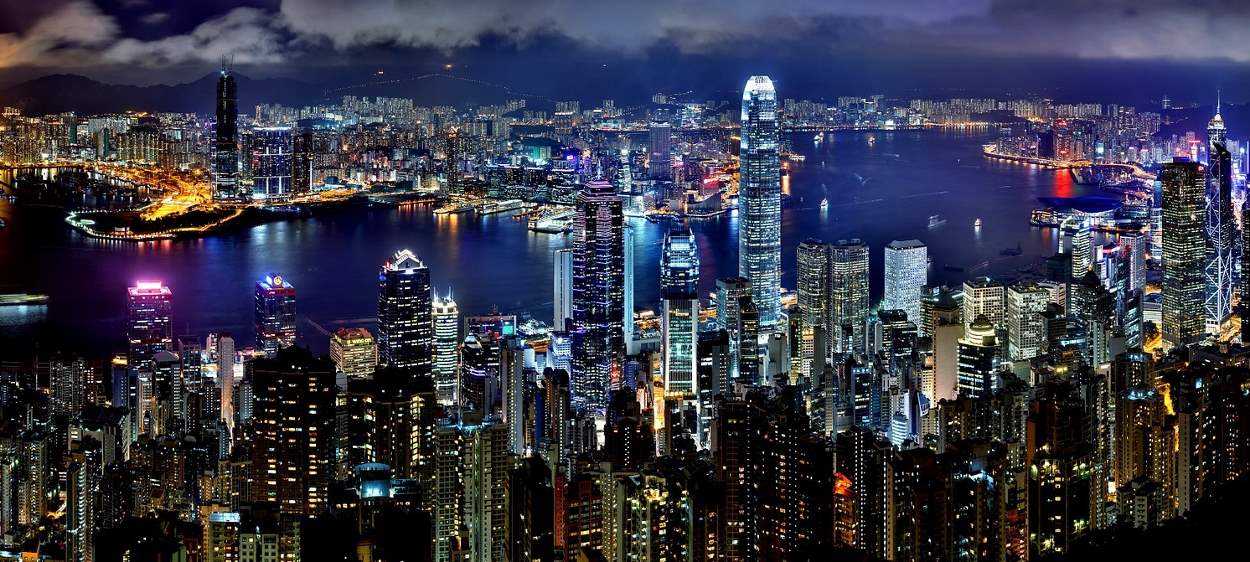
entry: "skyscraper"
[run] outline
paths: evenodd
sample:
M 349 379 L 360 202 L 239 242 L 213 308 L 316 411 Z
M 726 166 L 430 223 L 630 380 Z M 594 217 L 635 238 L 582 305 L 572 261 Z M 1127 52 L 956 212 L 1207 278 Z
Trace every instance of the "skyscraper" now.
M 602 410 L 606 407 L 609 389 L 619 382 L 625 351 L 624 337 L 626 257 L 622 203 L 609 182 L 597 181 L 589 184 L 577 197 L 577 209 L 574 222 L 572 323 L 574 340 L 571 377 L 575 401 L 581 406 Z
M 983 315 L 978 317 L 968 326 L 965 337 L 958 342 L 958 387 L 960 395 L 975 398 L 988 398 L 994 390 L 994 358 L 997 346 L 994 325 Z
M 981 277 L 967 280 L 963 284 L 963 305 L 962 316 L 966 327 L 980 316 L 984 316 L 996 329 L 1004 326 L 1006 303 L 1006 293 L 1004 285 L 1000 282 L 987 277 Z
M 817 354 L 826 356 L 832 348 L 832 341 L 829 337 L 831 317 L 830 297 L 832 288 L 830 250 L 829 245 L 817 239 L 808 239 L 801 242 L 796 251 L 797 299 L 800 311 L 799 341 L 797 346 L 800 363 L 800 373 L 804 376 L 811 376 L 810 368 Z M 828 342 L 823 349 L 815 349 L 818 341 Z
M 1041 353 L 1047 337 L 1045 319 L 1042 314 L 1050 303 L 1050 290 L 1032 282 L 1020 282 L 1009 287 L 1006 294 L 1007 306 L 1006 317 L 1009 356 L 1012 361 L 1028 360 Z
M 830 329 L 836 339 L 835 350 L 845 353 L 866 350 L 866 321 L 870 309 L 869 278 L 869 250 L 867 245 L 859 239 L 840 240 L 830 247 L 831 272 L 830 285 Z
M 558 331 L 564 330 L 566 320 L 572 317 L 573 250 L 568 248 L 555 250 L 554 257 L 553 296 L 553 307 L 554 311 L 552 329 Z
M 648 175 L 652 180 L 666 181 L 672 179 L 671 153 L 671 139 L 672 129 L 670 124 L 665 122 L 652 122 L 649 127 L 649 154 Z
M 696 241 L 688 226 L 683 224 L 671 228 L 665 238 L 660 270 L 660 293 L 662 301 L 661 335 L 661 348 L 664 354 L 663 377 L 666 396 L 693 397 L 698 391 L 696 378 L 699 305 L 698 295 L 699 259 Z
M 919 326 L 921 318 L 921 300 L 927 280 L 928 258 L 926 245 L 915 239 L 900 241 L 896 240 L 889 243 L 884 250 L 884 278 L 885 284 L 883 309 L 903 310 L 907 314 L 907 318 Z
M 158 281 L 140 281 L 133 287 L 128 287 L 127 318 L 128 358 L 130 369 L 137 369 L 141 363 L 151 360 L 156 352 L 172 350 L 172 290 Z
M 772 82 L 768 76 L 752 76 L 747 82 L 743 92 L 741 111 L 739 214 L 739 275 L 750 280 L 753 300 L 759 312 L 761 327 L 771 330 L 780 318 L 781 234 L 781 198 L 778 125 L 776 93 Z
M 223 66 L 217 83 L 216 100 L 216 118 L 213 169 L 214 197 L 238 197 L 238 178 L 239 158 L 237 116 L 237 87 L 233 74 Z
M 315 517 L 327 508 L 334 456 L 335 400 L 335 367 L 329 360 L 314 358 L 306 348 L 290 347 L 279 351 L 274 359 L 259 359 L 253 362 L 254 418 L 253 466 L 258 476 L 252 484 L 252 493 L 254 501 L 273 502 L 284 512 Z
M 366 328 L 349 328 L 345 327 L 337 329 L 331 337 L 329 349 L 331 358 L 339 371 L 352 379 L 367 378 L 373 373 L 378 361 L 377 347 L 372 336 Z
M 445 297 L 434 297 L 432 316 L 434 338 L 433 349 L 433 370 L 438 401 L 442 404 L 455 404 L 457 399 L 458 361 L 458 353 L 457 348 L 461 339 L 459 331 L 459 312 L 457 304 L 450 294 Z
M 1162 326 L 1164 346 L 1169 349 L 1196 343 L 1201 340 L 1204 330 L 1204 260 L 1205 250 L 1204 227 L 1204 202 L 1206 187 L 1205 167 L 1193 161 L 1175 161 L 1164 164 L 1161 176 L 1163 191 L 1163 295 Z
M 293 142 L 291 129 L 287 127 L 265 127 L 254 129 L 252 136 L 251 155 L 251 164 L 250 168 L 253 182 L 253 198 L 258 199 L 288 198 L 292 191 Z
M 1232 158 L 1223 141 L 1225 134 L 1222 120 L 1217 112 L 1208 130 L 1212 140 L 1209 153 L 1209 182 L 1206 188 L 1206 293 L 1205 297 L 1206 329 L 1209 333 L 1218 333 L 1223 322 L 1230 316 L 1235 272 L 1233 260 L 1235 251 L 1237 225 L 1234 218 Z
M 379 274 L 378 319 L 378 333 L 379 359 L 381 363 L 399 367 L 415 367 L 417 375 L 427 375 L 431 373 L 433 336 L 430 275 L 429 270 L 410 250 L 399 250 L 389 261 L 384 263 Z
M 272 273 L 255 283 L 255 311 L 254 318 L 257 348 L 271 358 L 280 348 L 294 345 L 296 337 L 296 289 L 279 274 Z

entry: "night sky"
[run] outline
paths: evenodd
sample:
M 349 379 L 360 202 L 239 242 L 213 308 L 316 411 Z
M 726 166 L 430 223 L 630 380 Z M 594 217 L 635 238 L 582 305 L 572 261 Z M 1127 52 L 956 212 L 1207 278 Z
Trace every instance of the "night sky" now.
M 627 2 L 560 0 L 462 0 L 451 2 L 412 0 L 47 0 L 40 2 L 8 0 L 0 4 L 0 86 L 54 72 L 76 73 L 112 83 L 144 84 L 189 82 L 216 68 L 222 56 L 232 56 L 237 70 L 253 77 L 286 77 L 323 85 L 351 84 L 382 69 L 393 75 L 436 71 L 451 63 L 459 75 L 499 81 L 540 94 L 566 97 L 641 97 L 655 91 L 713 93 L 738 87 L 743 75 L 764 72 L 774 75 L 782 89 L 800 97 L 881 92 L 896 95 L 955 95 L 1042 94 L 1058 98 L 1143 103 L 1167 93 L 1177 100 L 1205 101 L 1219 87 L 1236 103 L 1250 88 L 1250 51 L 1243 39 L 1250 26 L 1250 2 L 1228 0 L 790 0 L 783 2 L 736 0 L 631 0 Z M 605 92 L 603 78 L 611 78 L 617 92 Z

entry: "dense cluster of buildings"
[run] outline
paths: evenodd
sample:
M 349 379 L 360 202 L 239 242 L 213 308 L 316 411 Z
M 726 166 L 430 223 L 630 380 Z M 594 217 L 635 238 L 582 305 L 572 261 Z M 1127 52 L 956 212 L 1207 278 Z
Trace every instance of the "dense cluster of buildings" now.
M 517 167 L 538 164 L 575 174 L 571 243 L 554 259 L 552 326 L 536 327 L 507 312 L 465 316 L 451 294 L 435 293 L 425 261 L 399 249 L 376 270 L 377 288 L 376 326 L 341 328 L 329 336 L 329 356 L 316 357 L 297 339 L 298 280 L 271 273 L 254 284 L 254 334 L 179 335 L 176 288 L 146 280 L 126 289 L 125 351 L 105 362 L 67 355 L 0 362 L 0 559 L 269 561 L 286 560 L 822 560 L 839 548 L 886 560 L 1029 560 L 1062 553 L 1101 528 L 1154 526 L 1185 513 L 1250 470 L 1250 380 L 1239 296 L 1250 293 L 1249 237 L 1233 201 L 1233 169 L 1218 115 L 1211 125 L 1207 160 L 1176 159 L 1161 165 L 1159 220 L 1109 238 L 1076 224 L 1040 276 L 1015 280 L 976 278 L 950 288 L 930 283 L 927 245 L 904 239 L 873 249 L 860 240 L 781 239 L 782 113 L 822 120 L 820 105 L 779 100 L 769 77 L 752 76 L 742 90 L 737 144 L 715 148 L 738 153 L 739 274 L 715 280 L 712 294 L 700 294 L 699 244 L 686 223 L 674 220 L 664 240 L 660 271 L 634 271 L 627 217 L 637 181 L 653 193 L 702 165 L 689 139 L 682 116 L 717 107 L 673 105 L 672 122 L 648 124 L 645 151 L 586 145 L 562 155 L 517 156 L 530 137 L 499 136 Z M 294 139 L 332 135 L 333 155 L 395 180 L 411 153 L 385 143 L 410 133 L 418 143 L 440 137 L 445 189 L 489 189 L 493 161 L 478 159 L 505 114 L 525 108 L 521 103 L 491 109 L 447 130 L 436 123 L 459 114 L 425 110 L 397 100 L 346 98 L 339 110 L 261 106 L 251 131 L 251 170 L 244 174 L 234 115 L 217 116 L 212 164 L 219 195 L 276 197 L 301 184 L 272 171 L 300 158 Z M 587 121 L 601 126 L 620 116 L 612 103 L 586 113 L 570 101 L 548 115 L 503 121 L 504 128 L 549 127 L 562 146 L 577 147 Z M 658 336 L 643 337 L 635 322 L 632 283 L 639 274 L 659 278 Z M 290 122 L 339 112 L 378 115 L 336 132 L 287 129 Z M 970 99 L 942 105 L 914 103 L 903 113 L 999 110 Z M 873 306 L 870 254 L 884 253 L 884 296 Z M 227 72 L 218 86 L 219 113 L 232 114 L 236 88 Z M 883 99 L 845 98 L 837 107 L 878 114 Z M 1076 120 L 1104 114 L 1097 107 L 1047 106 Z M 391 116 L 417 120 L 416 132 L 389 127 Z M 781 270 L 796 271 L 794 290 L 782 292 Z M 794 264 L 782 264 L 782 245 L 797 245 Z M 1013 102 L 1011 112 L 1041 112 Z

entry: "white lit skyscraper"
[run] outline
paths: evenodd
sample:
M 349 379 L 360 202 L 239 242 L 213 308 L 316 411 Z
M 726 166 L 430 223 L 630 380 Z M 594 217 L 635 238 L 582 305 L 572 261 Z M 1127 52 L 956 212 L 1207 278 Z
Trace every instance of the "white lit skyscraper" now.
M 284 198 L 290 195 L 292 184 L 292 160 L 293 144 L 291 128 L 286 127 L 255 128 L 252 139 L 251 167 L 253 183 L 253 197 L 257 199 Z
M 907 314 L 907 318 L 919 326 L 921 318 L 921 300 L 927 280 L 928 259 L 926 246 L 919 241 L 914 240 L 892 241 L 886 246 L 884 252 L 884 279 L 885 285 L 883 309 L 890 310 L 902 310 Z
M 561 331 L 565 329 L 565 322 L 572 317 L 573 250 L 568 248 L 556 250 L 554 254 L 553 297 L 553 319 L 552 330 Z
M 830 329 L 836 337 L 835 351 L 847 353 L 855 351 L 862 352 L 866 349 L 866 321 L 870 309 L 869 278 L 869 247 L 860 239 L 839 240 L 830 246 Z
M 458 346 L 460 341 L 459 328 L 460 324 L 458 306 L 449 293 L 446 297 L 434 297 L 432 308 L 432 317 L 434 337 L 433 350 L 433 370 L 438 402 L 447 405 L 455 404 L 457 399 L 458 363 Z
M 780 318 L 781 230 L 781 198 L 778 125 L 776 93 L 772 82 L 768 76 L 752 76 L 747 82 L 743 92 L 741 111 L 740 179 L 738 207 L 739 235 L 739 275 L 750 280 L 753 300 L 759 312 L 761 329 L 771 330 Z
M 696 241 L 687 225 L 674 226 L 666 236 L 661 260 L 660 289 L 662 304 L 661 328 L 663 360 L 663 378 L 666 396 L 693 397 L 698 391 L 695 373 L 697 365 L 696 351 L 698 335 L 699 302 L 697 293 L 699 270 L 699 259 Z

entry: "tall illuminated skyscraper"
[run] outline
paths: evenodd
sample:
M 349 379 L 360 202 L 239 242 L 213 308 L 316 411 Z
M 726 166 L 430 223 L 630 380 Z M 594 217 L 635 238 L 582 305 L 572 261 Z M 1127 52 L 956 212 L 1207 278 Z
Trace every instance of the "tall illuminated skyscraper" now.
M 572 317 L 573 251 L 567 247 L 554 251 L 553 298 L 553 317 L 552 330 L 561 331 L 565 329 L 565 322 Z
M 697 365 L 698 319 L 699 314 L 698 285 L 700 263 L 696 241 L 688 226 L 683 224 L 672 228 L 666 236 L 661 261 L 660 293 L 662 301 L 661 334 L 663 357 L 663 378 L 666 396 L 693 397 L 698 391 L 696 372 Z
M 995 368 L 994 359 L 997 348 L 995 327 L 983 314 L 969 324 L 965 336 L 958 342 L 958 387 L 960 395 L 975 398 L 988 398 L 995 388 L 994 372 Z
M 903 310 L 907 314 L 907 318 L 919 326 L 921 318 L 921 300 L 927 280 L 928 259 L 926 246 L 919 241 L 914 240 L 892 241 L 884 248 L 884 264 L 885 284 L 883 309 Z
M 1050 290 L 1034 282 L 1019 282 L 1009 287 L 1006 292 L 1006 318 L 1009 358 L 1013 361 L 1028 360 L 1041 353 L 1047 337 L 1044 313 L 1051 301 Z
M 150 361 L 156 352 L 172 350 L 172 290 L 158 281 L 140 281 L 133 287 L 128 287 L 127 316 L 128 360 L 131 369 L 136 369 L 143 362 Z
M 329 349 L 331 358 L 334 362 L 338 371 L 351 379 L 367 378 L 372 375 L 378 362 L 377 347 L 373 337 L 366 328 L 351 328 L 345 327 L 337 329 L 331 337 Z
M 746 83 L 742 96 L 741 120 L 739 211 L 739 275 L 750 280 L 753 300 L 759 312 L 761 329 L 771 330 L 780 318 L 781 235 L 781 198 L 778 124 L 776 91 L 768 76 L 752 76 Z
M 389 261 L 384 263 L 379 274 L 378 319 L 378 342 L 380 363 L 398 367 L 415 367 L 417 375 L 430 375 L 432 364 L 433 329 L 431 314 L 431 289 L 429 268 L 410 251 L 406 249 L 398 251 Z
M 806 239 L 796 249 L 797 299 L 801 315 L 799 333 L 801 340 L 798 346 L 800 357 L 800 371 L 803 376 L 811 376 L 810 368 L 817 354 L 828 355 L 833 343 L 830 338 L 831 306 L 830 299 L 832 286 L 831 251 L 829 245 L 817 239 Z M 816 349 L 818 340 L 826 342 L 825 349 Z
M 216 118 L 213 167 L 214 197 L 238 197 L 238 179 L 239 157 L 237 117 L 238 113 L 237 102 L 237 86 L 233 75 L 223 64 L 216 90 Z
M 1233 263 L 1236 243 L 1236 225 L 1234 216 L 1232 158 L 1223 140 L 1226 135 L 1221 117 L 1218 112 L 1211 122 L 1208 132 L 1212 140 L 1209 153 L 1209 182 L 1206 188 L 1206 293 L 1205 297 L 1206 329 L 1208 333 L 1218 333 L 1223 322 L 1230 316 L 1235 272 Z
M 835 350 L 846 353 L 864 351 L 866 346 L 866 323 L 870 308 L 869 277 L 869 250 L 867 245 L 859 239 L 840 240 L 830 246 L 831 273 L 830 282 L 830 307 L 831 331 L 837 336 Z
M 255 312 L 254 317 L 257 348 L 271 358 L 279 348 L 294 345 L 296 337 L 296 289 L 279 274 L 271 273 L 255 284 Z
M 458 363 L 458 345 L 461 340 L 459 332 L 460 323 L 458 305 L 449 293 L 446 297 L 434 297 L 432 315 L 434 337 L 433 352 L 433 370 L 436 390 L 439 402 L 446 405 L 455 404 L 457 399 Z
M 589 184 L 577 197 L 577 209 L 574 222 L 573 259 L 573 332 L 572 383 L 574 400 L 579 406 L 602 410 L 606 408 L 609 391 L 620 379 L 625 353 L 624 319 L 626 315 L 625 293 L 626 257 L 622 202 L 609 182 L 596 181 Z
M 1206 168 L 1199 163 L 1188 161 L 1175 161 L 1164 165 L 1161 174 L 1163 193 L 1163 295 L 1162 326 L 1164 346 L 1168 349 L 1190 345 L 1201 340 L 1204 332 L 1205 311 L 1204 306 L 1204 259 L 1206 244 L 1204 236 L 1205 216 Z

